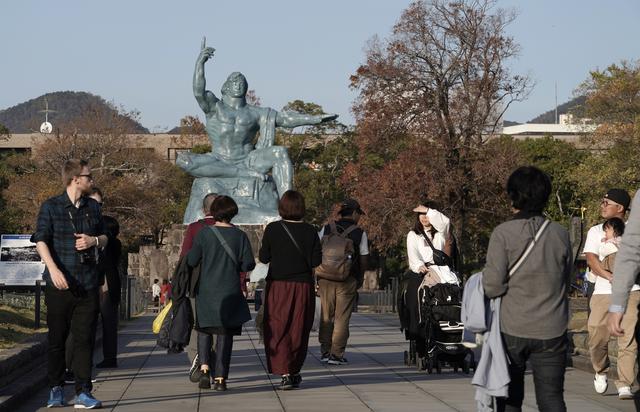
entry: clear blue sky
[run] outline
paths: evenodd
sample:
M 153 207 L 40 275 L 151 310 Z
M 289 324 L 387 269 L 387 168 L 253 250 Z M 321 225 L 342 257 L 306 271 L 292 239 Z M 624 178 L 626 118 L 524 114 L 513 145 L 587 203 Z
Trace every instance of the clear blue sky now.
M 191 84 L 193 67 L 202 36 L 206 35 L 208 44 L 217 49 L 216 56 L 207 65 L 207 87 L 217 93 L 230 71 L 242 71 L 264 105 L 279 109 L 293 99 L 317 102 L 328 112 L 338 113 L 344 123 L 353 124 L 350 108 L 356 94 L 348 88 L 349 77 L 364 60 L 363 46 L 374 34 L 385 37 L 410 1 L 406 0 L 326 0 L 322 1 L 264 0 L 207 1 L 129 0 L 91 1 L 81 0 L 37 1 L 3 1 L 0 8 L 0 110 L 51 91 L 70 90 L 91 92 L 126 108 L 141 110 L 143 126 L 157 131 L 175 126 L 183 115 L 201 113 L 192 95 Z M 527 101 L 512 106 L 505 118 L 522 122 L 554 107 L 554 82 L 558 83 L 558 99 L 560 103 L 569 99 L 575 87 L 593 70 L 624 59 L 640 59 L 640 2 L 636 0 L 540 0 L 534 1 L 498 0 L 499 7 L 516 7 L 520 15 L 508 31 L 522 46 L 521 56 L 510 64 L 515 72 L 530 74 L 538 83 Z

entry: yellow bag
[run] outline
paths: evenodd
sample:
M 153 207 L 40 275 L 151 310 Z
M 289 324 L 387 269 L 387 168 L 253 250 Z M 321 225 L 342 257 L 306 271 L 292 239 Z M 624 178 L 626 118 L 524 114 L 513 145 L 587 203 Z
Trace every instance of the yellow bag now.
M 158 334 L 160 331 L 163 323 L 172 306 L 172 300 L 170 300 L 168 304 L 162 309 L 153 322 L 153 325 L 152 330 L 154 334 Z

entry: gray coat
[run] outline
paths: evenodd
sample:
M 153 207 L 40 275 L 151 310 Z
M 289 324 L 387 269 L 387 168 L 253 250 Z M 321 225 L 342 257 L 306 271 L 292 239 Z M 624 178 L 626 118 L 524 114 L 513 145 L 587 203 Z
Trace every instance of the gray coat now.
M 483 343 L 480 358 L 471 383 L 476 387 L 477 410 L 481 412 L 492 410 L 494 397 L 507 397 L 510 380 L 508 365 L 508 358 L 505 350 L 500 331 L 500 311 L 501 297 L 490 300 L 485 299 L 485 295 L 482 285 L 483 274 L 480 272 L 470 277 L 465 286 L 462 307 L 462 320 L 465 326 L 465 334 L 481 333 L 483 337 Z
M 638 190 L 635 195 L 633 200 L 630 215 L 622 238 L 622 242 L 616 256 L 612 286 L 611 306 L 610 312 L 625 312 L 629 294 L 633 285 L 637 280 L 638 274 L 640 271 L 640 190 Z
M 563 335 L 567 330 L 569 318 L 569 308 L 567 294 L 573 263 L 572 251 L 568 231 L 559 224 L 551 222 L 545 230 L 537 244 L 515 274 L 510 279 L 508 272 L 523 253 L 544 221 L 541 215 L 529 215 L 521 212 L 515 215 L 513 219 L 501 224 L 494 229 L 489 242 L 485 267 L 483 273 L 483 285 L 486 296 L 490 298 L 502 297 L 500 317 L 501 321 L 501 332 L 512 336 L 535 339 L 551 339 Z

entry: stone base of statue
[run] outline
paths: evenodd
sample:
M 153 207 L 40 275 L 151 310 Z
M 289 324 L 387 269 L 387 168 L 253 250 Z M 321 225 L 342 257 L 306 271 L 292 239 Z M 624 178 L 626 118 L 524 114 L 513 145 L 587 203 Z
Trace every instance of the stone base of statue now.
M 264 181 L 258 178 L 248 177 L 220 178 L 199 177 L 194 179 L 189 202 L 184 216 L 183 223 L 188 224 L 204 217 L 202 210 L 202 200 L 207 194 L 212 193 L 230 196 L 237 203 L 239 210 L 238 215 L 232 219 L 235 225 L 260 225 L 268 223 L 278 218 L 278 196 L 275 184 L 271 179 Z
M 138 253 L 128 253 L 128 274 L 140 278 L 143 284 L 147 286 L 150 290 L 153 283 L 154 279 L 170 279 L 177 265 L 186 228 L 186 225 L 174 224 L 165 234 L 162 245 L 158 248 L 154 246 L 141 246 Z M 237 227 L 245 232 L 249 239 L 256 261 L 264 232 L 265 225 L 237 225 Z M 237 223 L 233 218 L 232 223 Z

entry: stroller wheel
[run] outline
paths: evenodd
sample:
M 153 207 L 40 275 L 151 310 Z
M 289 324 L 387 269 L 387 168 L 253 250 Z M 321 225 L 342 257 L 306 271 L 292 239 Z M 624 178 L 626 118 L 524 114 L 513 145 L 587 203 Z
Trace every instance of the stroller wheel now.
M 469 374 L 470 370 L 470 362 L 465 359 L 465 360 L 462 361 L 462 369 L 464 374 Z
M 409 356 L 409 352 L 408 351 L 404 351 L 404 364 L 405 366 L 409 366 L 410 364 Z
M 432 374 L 433 372 L 433 361 L 429 359 L 424 361 L 426 362 L 425 369 L 426 369 L 428 374 Z
M 435 363 L 436 363 L 435 367 L 436 365 L 436 370 L 437 374 L 441 374 L 442 372 L 441 366 L 440 361 L 439 363 L 436 359 Z
M 455 363 L 453 365 L 453 372 L 456 373 L 458 372 L 458 365 L 459 364 Z

